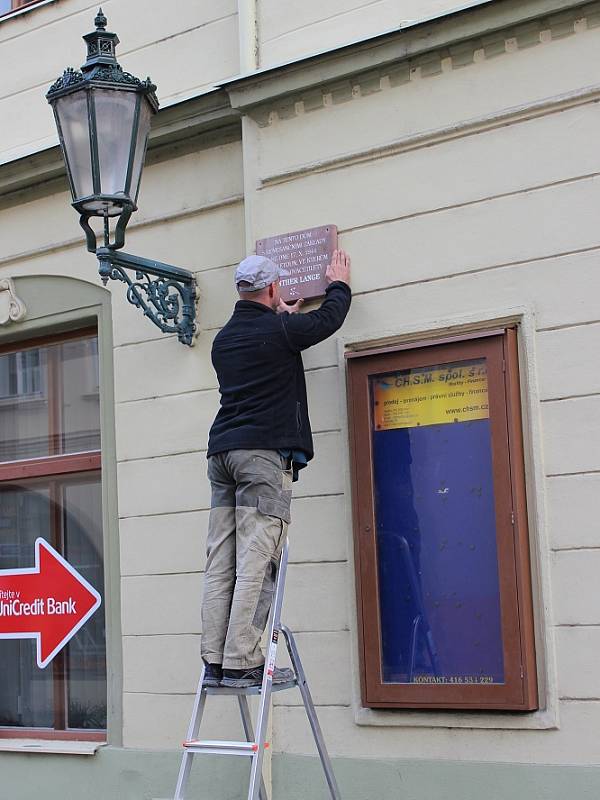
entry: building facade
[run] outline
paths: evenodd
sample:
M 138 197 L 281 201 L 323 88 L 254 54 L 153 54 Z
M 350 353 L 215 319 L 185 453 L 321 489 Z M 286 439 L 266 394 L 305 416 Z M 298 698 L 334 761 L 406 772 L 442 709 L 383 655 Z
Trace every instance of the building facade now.
M 0 570 L 32 568 L 35 537 L 45 537 L 101 593 L 104 604 L 48 668 L 35 667 L 33 640 L 0 640 L 5 687 L 0 690 L 0 763 L 8 797 L 29 800 L 35 790 L 54 798 L 161 798 L 172 796 L 199 671 L 200 604 L 209 500 L 205 455 L 208 431 L 219 402 L 209 348 L 235 303 L 234 266 L 265 236 L 333 223 L 353 262 L 351 312 L 339 333 L 304 354 L 316 457 L 294 488 L 285 619 L 298 641 L 344 800 L 430 799 L 596 797 L 600 788 L 600 681 L 595 665 L 600 649 L 598 496 L 600 465 L 600 380 L 589 364 L 600 338 L 597 213 L 600 2 L 487 0 L 455 6 L 455 0 L 304 0 L 181 0 L 175 5 L 137 0 L 102 4 L 125 70 L 156 81 L 161 108 L 153 122 L 138 206 L 127 229 L 127 250 L 191 270 L 198 284 L 198 334 L 191 348 L 162 333 L 128 303 L 122 283 L 101 284 L 73 210 L 46 90 L 67 65 L 79 67 L 97 8 L 81 0 L 45 0 L 24 4 L 0 0 L 0 459 Z M 275 695 L 267 776 L 276 798 L 324 797 L 326 791 L 299 695 L 291 691 Z M 245 773 L 238 760 L 208 758 L 194 769 L 191 797 L 243 797 Z M 225 699 L 209 706 L 205 719 L 211 738 L 236 738 L 241 723 Z M 449 367 L 476 371 L 443 379 L 455 389 L 456 406 L 419 390 Z M 434 418 L 378 412 L 388 406 L 423 402 Z

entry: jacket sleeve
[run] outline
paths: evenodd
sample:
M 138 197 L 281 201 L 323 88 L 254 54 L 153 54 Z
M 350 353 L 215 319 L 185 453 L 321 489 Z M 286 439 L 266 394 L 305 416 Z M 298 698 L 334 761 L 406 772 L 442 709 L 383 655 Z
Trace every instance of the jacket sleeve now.
M 341 327 L 348 313 L 351 302 L 351 289 L 346 283 L 339 281 L 334 281 L 326 288 L 326 296 L 320 308 L 306 313 L 298 313 L 290 314 L 285 312 L 281 315 L 283 327 L 289 344 L 292 350 L 298 352 L 314 345 L 330 336 Z

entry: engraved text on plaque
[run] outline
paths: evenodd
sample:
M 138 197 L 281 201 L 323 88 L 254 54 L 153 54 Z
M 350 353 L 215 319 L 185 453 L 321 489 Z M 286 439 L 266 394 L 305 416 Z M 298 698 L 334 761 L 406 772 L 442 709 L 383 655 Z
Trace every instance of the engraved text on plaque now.
M 300 298 L 309 299 L 324 296 L 327 283 L 325 276 L 326 269 L 330 262 L 333 252 L 337 247 L 337 228 L 333 224 L 274 236 L 256 241 L 256 255 L 264 255 L 271 259 L 280 267 L 282 272 L 280 284 L 282 298 L 286 301 L 292 301 Z

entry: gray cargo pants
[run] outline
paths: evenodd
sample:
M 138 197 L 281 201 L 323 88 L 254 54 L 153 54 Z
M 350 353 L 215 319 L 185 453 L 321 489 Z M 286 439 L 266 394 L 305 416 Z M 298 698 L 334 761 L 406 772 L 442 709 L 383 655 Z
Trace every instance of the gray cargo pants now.
M 211 456 L 208 460 L 208 474 L 212 492 L 207 545 L 207 558 L 202 609 L 202 656 L 208 663 L 221 664 L 227 669 L 252 668 L 264 664 L 264 657 L 260 648 L 260 639 L 266 625 L 274 591 L 277 564 L 290 519 L 292 472 L 276 450 L 233 450 Z

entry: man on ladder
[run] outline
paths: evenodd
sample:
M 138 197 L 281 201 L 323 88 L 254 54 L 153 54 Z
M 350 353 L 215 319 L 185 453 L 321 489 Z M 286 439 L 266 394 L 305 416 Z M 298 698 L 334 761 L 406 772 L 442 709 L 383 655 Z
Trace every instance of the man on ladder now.
M 343 323 L 352 300 L 349 284 L 350 260 L 342 250 L 335 252 L 326 273 L 329 283 L 320 309 L 299 315 L 300 301 L 289 307 L 280 301 L 278 266 L 263 256 L 251 256 L 240 262 L 235 279 L 240 298 L 230 320 L 214 340 L 212 355 L 221 393 L 221 407 L 210 431 L 208 457 L 212 496 L 202 617 L 202 668 L 176 787 L 174 800 L 185 800 L 194 755 L 216 754 L 249 757 L 251 764 L 247 800 L 268 800 L 262 769 L 271 692 L 299 688 L 332 800 L 342 800 L 294 637 L 280 619 L 288 555 L 286 527 L 290 520 L 291 487 L 300 469 L 312 458 L 313 452 L 301 351 L 332 335 Z M 246 741 L 199 740 L 198 735 L 208 694 L 236 695 Z M 275 668 L 279 633 L 284 636 L 293 670 Z M 252 724 L 247 696 L 260 694 L 256 730 Z M 269 620 L 269 645 L 266 663 L 259 642 Z
M 341 326 L 351 305 L 350 259 L 342 249 L 335 252 L 326 273 L 329 284 L 321 307 L 305 314 L 298 313 L 302 300 L 289 307 L 280 298 L 278 266 L 266 257 L 253 255 L 243 260 L 236 269 L 235 282 L 240 298 L 230 319 L 215 338 L 212 350 L 212 361 L 218 377 L 221 405 L 210 431 L 208 450 L 208 472 L 212 493 L 202 614 L 202 655 L 204 662 L 204 686 L 243 689 L 262 685 L 265 659 L 259 643 L 267 622 L 274 591 L 277 566 L 290 518 L 292 483 L 313 456 L 313 449 L 301 352 L 334 334 Z M 274 685 L 295 679 L 291 670 L 275 668 L 272 675 Z

